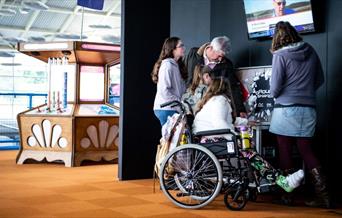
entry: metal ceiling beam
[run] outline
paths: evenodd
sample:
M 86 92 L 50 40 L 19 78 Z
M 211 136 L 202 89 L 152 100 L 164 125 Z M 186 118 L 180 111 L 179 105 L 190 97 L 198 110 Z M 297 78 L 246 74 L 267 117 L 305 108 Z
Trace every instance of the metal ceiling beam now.
M 0 30 L 11 31 L 15 31 L 24 32 L 26 31 L 25 27 L 20 27 L 4 26 L 0 26 Z M 35 28 L 30 28 L 30 32 L 34 32 L 46 34 L 55 34 L 56 32 L 51 30 Z
M 114 2 L 110 10 L 106 12 L 106 15 L 105 16 L 107 17 L 111 15 L 120 5 L 121 7 L 121 0 L 116 0 L 118 1 Z
M 61 8 L 55 7 L 49 7 L 48 12 L 60 13 L 63 14 L 72 14 L 74 13 L 74 9 Z M 101 11 L 97 11 L 89 10 L 85 9 L 85 14 L 88 16 L 106 16 L 107 12 Z M 18 8 L 22 6 L 21 5 L 17 3 L 13 4 L 4 3 L 3 6 L 14 8 Z M 121 17 L 121 15 L 117 13 L 113 13 L 113 12 L 107 16 L 117 17 Z M 78 15 L 81 15 L 82 13 L 83 12 L 79 11 L 75 13 Z M 5 0 L 0 0 L 3 1 Z
M 10 46 L 12 45 L 4 44 L 0 44 L 0 51 L 15 51 L 17 50 L 13 47 Z
M 6 0 L 1 0 L 0 3 L 0 9 L 1 9 L 3 5 L 4 5 Z
M 58 33 L 64 33 L 64 32 L 70 25 L 74 19 L 77 14 L 77 13 L 81 8 L 81 7 L 77 5 L 73 10 L 73 13 L 69 15 L 65 22 L 63 24 L 58 31 Z M 53 41 L 55 39 L 55 35 L 49 40 Z
M 31 10 L 30 14 L 25 26 L 14 26 L 0 25 L 0 31 L 3 31 L 4 37 L 9 37 L 5 35 L 5 31 L 12 32 L 13 37 L 20 38 L 24 38 L 30 33 L 37 33 L 37 35 L 41 35 L 44 37 L 48 37 L 50 41 L 55 39 L 55 35 L 58 33 L 71 34 L 71 32 L 64 32 L 70 28 L 70 26 L 77 16 L 82 15 L 82 7 L 77 5 L 72 9 L 57 7 L 51 7 L 43 12 L 50 12 L 56 14 L 53 16 L 57 16 L 59 14 L 64 14 L 68 15 L 65 21 L 61 26 L 55 28 L 59 30 L 44 29 L 48 27 L 38 28 L 34 28 L 35 21 L 39 16 L 40 10 Z M 107 2 L 111 4 L 106 11 L 95 11 L 84 8 L 85 16 L 92 16 L 101 17 L 100 21 L 102 21 L 98 23 L 103 23 L 106 19 L 110 18 L 121 19 L 120 13 L 115 13 L 121 5 L 121 0 L 111 0 Z M 0 8 L 5 7 L 11 8 L 17 10 L 22 7 L 20 0 L 15 0 L 11 2 L 4 0 L 0 0 Z M 0 50 L 7 49 L 13 49 L 13 45 L 9 42 L 7 40 L 3 40 L 3 43 L 0 42 Z M 50 0 L 43 0 L 43 2 L 47 2 Z M 94 29 L 92 36 L 97 29 Z M 113 27 L 117 29 L 117 26 Z
M 53 8 L 49 8 L 48 11 L 52 12 L 68 14 L 72 14 L 73 12 L 74 11 L 69 9 Z M 85 9 L 85 14 L 88 16 L 102 16 L 106 15 L 106 12 L 98 11 L 93 11 Z M 116 13 L 113 13 L 108 16 L 116 17 L 120 17 L 121 19 L 121 15 Z M 83 12 L 79 11 L 78 10 L 77 15 L 81 15 L 82 13 Z
M 106 12 L 105 17 L 102 18 L 99 23 L 101 24 L 102 23 L 115 11 L 116 11 L 119 6 L 121 6 L 121 0 L 116 0 L 118 1 L 113 1 L 113 4 L 111 5 L 110 10 Z M 88 35 L 92 36 L 97 32 L 96 28 L 91 34 Z M 121 16 L 120 17 L 121 19 Z
M 25 27 L 25 31 L 20 34 L 20 38 L 21 37 L 27 36 L 26 35 L 32 26 L 34 22 L 40 13 L 40 10 L 35 10 L 31 16 L 30 16 L 29 20 L 26 24 Z M 45 4 L 48 1 L 46 0 L 41 0 L 41 2 Z

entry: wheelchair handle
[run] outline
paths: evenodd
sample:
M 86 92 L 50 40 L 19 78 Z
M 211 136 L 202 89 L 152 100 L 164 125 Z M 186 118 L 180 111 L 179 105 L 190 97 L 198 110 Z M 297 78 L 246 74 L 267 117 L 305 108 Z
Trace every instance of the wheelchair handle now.
M 181 106 L 181 102 L 177 101 L 178 100 L 174 100 L 172 101 L 171 101 L 164 103 L 160 105 L 161 108 L 171 105 L 171 107 Z
M 173 107 L 171 108 L 178 106 L 179 106 L 183 114 L 186 112 L 184 104 L 190 105 L 187 101 L 183 101 L 185 102 L 183 103 L 177 100 L 172 100 L 174 101 L 171 101 L 164 103 L 159 106 L 162 108 L 168 106 Z M 191 114 L 193 114 L 192 110 L 191 110 L 191 106 L 189 106 L 189 107 L 191 111 Z
M 235 136 L 237 134 L 233 133 L 230 129 L 220 129 L 216 130 L 202 131 L 196 133 L 194 136 L 207 136 L 214 135 L 227 134 L 231 134 Z

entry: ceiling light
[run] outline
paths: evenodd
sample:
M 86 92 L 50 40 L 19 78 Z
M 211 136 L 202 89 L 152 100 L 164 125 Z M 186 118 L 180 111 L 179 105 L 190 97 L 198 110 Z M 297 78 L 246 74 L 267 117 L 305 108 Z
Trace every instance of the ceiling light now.
M 67 39 L 73 39 L 71 40 L 75 39 L 79 39 L 81 38 L 80 35 L 74 34 L 66 34 L 61 33 L 54 35 L 58 38 Z M 85 39 L 89 37 L 86 36 L 82 35 L 82 39 Z
M 111 51 L 120 51 L 120 46 L 106 45 L 96 44 L 92 44 L 84 43 L 86 44 L 82 44 L 81 46 L 83 49 L 94 50 Z
M 24 7 L 23 8 L 19 8 L 19 12 L 22 14 L 27 14 L 32 10 L 30 8 Z
M 0 57 L 15 57 L 15 54 L 11 52 L 1 51 L 0 52 Z
M 29 41 L 35 41 L 42 42 L 46 41 L 44 37 L 36 36 L 31 36 L 30 38 L 29 36 Z
M 1 63 L 2 66 L 20 66 L 23 64 L 19 63 Z
M 46 4 L 40 1 L 24 1 L 23 4 L 25 6 L 28 8 L 39 10 L 48 10 L 49 8 Z
M 6 8 L 4 9 L 0 9 L 0 15 L 5 16 L 12 16 L 16 14 L 16 11 L 12 9 Z
M 24 44 L 24 49 L 29 50 L 64 50 L 69 49 L 69 44 L 65 42 L 63 43 L 59 43 L 55 42 L 57 43 L 30 43 Z
M 102 39 L 107 42 L 116 43 L 120 43 L 120 38 L 119 36 L 109 35 L 105 35 L 101 37 L 103 38 Z
M 93 25 L 89 25 L 90 28 L 99 29 L 111 29 L 113 28 L 109 25 L 94 24 Z

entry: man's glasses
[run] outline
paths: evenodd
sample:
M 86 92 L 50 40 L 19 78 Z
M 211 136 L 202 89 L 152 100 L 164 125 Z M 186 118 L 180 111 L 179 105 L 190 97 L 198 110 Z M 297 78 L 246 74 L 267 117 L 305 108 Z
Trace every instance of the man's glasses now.
M 176 48 L 184 48 L 186 46 L 182 43 L 178 45 L 177 44 Z

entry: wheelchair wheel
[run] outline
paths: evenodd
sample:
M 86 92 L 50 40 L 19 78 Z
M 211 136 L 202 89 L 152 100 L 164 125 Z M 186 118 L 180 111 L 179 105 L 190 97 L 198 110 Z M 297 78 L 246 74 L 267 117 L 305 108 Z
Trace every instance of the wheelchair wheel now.
M 247 198 L 248 194 L 248 189 L 246 190 L 241 190 L 239 194 L 238 191 L 239 188 L 236 188 L 232 187 L 231 189 L 227 190 L 227 191 L 224 196 L 224 202 L 227 208 L 231 210 L 236 211 L 242 210 L 245 206 L 248 200 Z
M 175 204 L 179 207 L 193 209 L 200 208 L 210 203 L 220 192 L 222 185 L 222 170 L 220 164 L 214 154 L 207 149 L 199 145 L 191 144 L 190 144 L 177 147 L 166 156 L 163 161 L 159 177 L 162 190 L 167 197 Z

